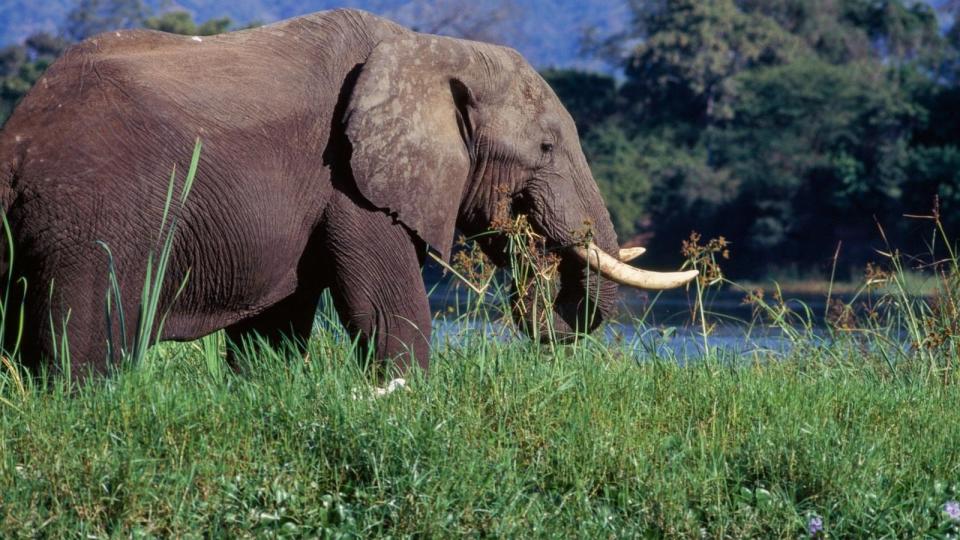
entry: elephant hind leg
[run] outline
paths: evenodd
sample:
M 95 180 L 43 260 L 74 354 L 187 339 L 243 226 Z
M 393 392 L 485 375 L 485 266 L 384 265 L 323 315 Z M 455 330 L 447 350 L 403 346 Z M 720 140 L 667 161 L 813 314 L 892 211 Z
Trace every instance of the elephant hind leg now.
M 306 353 L 308 340 L 312 330 L 320 295 L 319 292 L 306 292 L 298 291 L 254 316 L 236 323 L 226 328 L 227 346 L 227 363 L 235 371 L 240 371 L 242 366 L 241 357 L 243 353 L 255 353 L 258 346 L 265 344 L 277 351 L 285 348 L 296 355 L 302 356 Z
M 91 377 L 104 376 L 121 361 L 123 343 L 132 344 L 135 313 L 128 313 L 126 322 L 127 334 L 125 341 L 121 335 L 121 324 L 115 311 L 108 315 L 105 304 L 107 281 L 99 278 L 80 285 L 64 280 L 64 287 L 43 290 L 38 286 L 31 289 L 28 284 L 26 298 L 18 294 L 11 294 L 8 314 L 13 315 L 14 323 L 5 325 L 4 348 L 11 348 L 20 339 L 20 362 L 36 375 L 44 371 L 51 376 L 68 375 L 73 382 L 82 382 Z M 23 302 L 23 321 L 16 312 L 18 302 Z M 133 298 L 129 298 L 125 305 L 132 305 Z M 34 279 L 31 283 L 42 283 L 42 280 Z

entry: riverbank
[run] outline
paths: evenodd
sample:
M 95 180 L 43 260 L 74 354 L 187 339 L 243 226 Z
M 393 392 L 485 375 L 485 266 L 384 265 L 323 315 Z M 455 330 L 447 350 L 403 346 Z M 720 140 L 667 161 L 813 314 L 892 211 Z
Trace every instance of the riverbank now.
M 881 294 L 891 293 L 891 284 L 881 279 L 873 282 L 869 288 L 866 284 L 870 280 L 870 276 L 859 276 L 855 279 L 832 281 L 827 277 L 812 276 L 801 278 L 775 275 L 764 279 L 739 281 L 736 286 L 728 286 L 726 289 L 732 292 L 738 290 L 751 290 L 760 289 L 771 292 L 776 291 L 778 287 L 785 296 L 802 295 L 807 296 L 820 295 L 824 297 L 830 294 L 853 295 L 869 289 L 872 293 Z M 938 283 L 937 277 L 929 273 L 925 274 L 910 272 L 904 272 L 903 277 L 907 288 L 913 294 L 923 296 L 930 296 L 935 294 Z

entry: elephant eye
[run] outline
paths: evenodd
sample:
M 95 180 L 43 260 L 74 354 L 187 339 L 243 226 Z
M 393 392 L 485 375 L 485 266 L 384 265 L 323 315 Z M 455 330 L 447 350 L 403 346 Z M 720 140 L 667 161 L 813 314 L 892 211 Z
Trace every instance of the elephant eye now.
M 554 144 L 550 142 L 543 142 L 540 146 L 542 152 L 545 153 L 550 153 L 552 152 L 554 148 Z

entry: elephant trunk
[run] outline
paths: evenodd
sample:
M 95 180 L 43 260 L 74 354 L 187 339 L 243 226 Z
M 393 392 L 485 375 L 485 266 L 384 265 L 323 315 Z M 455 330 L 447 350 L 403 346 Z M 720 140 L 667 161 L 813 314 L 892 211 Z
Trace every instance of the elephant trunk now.
M 553 322 L 555 337 L 564 340 L 571 338 L 578 332 L 591 332 L 615 315 L 618 295 L 618 283 L 605 277 L 587 265 L 577 253 L 580 246 L 574 245 L 563 252 L 560 267 L 560 287 L 554 302 L 554 318 Z M 598 227 L 598 222 L 594 219 L 594 234 L 590 245 L 608 257 L 617 256 L 619 248 L 612 226 L 604 208 L 603 217 L 606 226 Z
M 533 227 L 547 238 L 548 247 L 556 249 L 560 257 L 559 270 L 559 287 L 550 299 L 544 298 L 543 291 L 529 291 L 514 298 L 514 318 L 529 336 L 544 339 L 570 340 L 579 332 L 591 332 L 615 314 L 618 287 L 616 282 L 591 269 L 577 253 L 577 248 L 587 242 L 592 248 L 609 256 L 619 258 L 619 247 L 613 226 L 598 189 L 584 161 L 581 167 L 567 178 L 555 178 L 543 183 L 544 189 L 531 188 L 525 205 Z M 566 193 L 556 190 L 556 186 L 572 186 L 576 189 Z M 547 306 L 552 304 L 552 312 L 547 317 Z
M 560 285 L 552 301 L 553 317 L 541 317 L 548 303 L 541 291 L 529 291 L 514 298 L 514 318 L 529 335 L 546 339 L 570 340 L 579 332 L 591 332 L 615 314 L 618 284 L 647 289 L 663 289 L 681 286 L 696 277 L 697 271 L 659 273 L 632 267 L 627 262 L 643 253 L 643 249 L 620 249 L 611 220 L 585 160 L 581 160 L 573 176 L 573 181 L 561 182 L 556 179 L 542 184 L 552 189 L 532 189 L 527 206 L 534 227 L 548 238 L 548 243 L 559 250 L 561 258 L 559 267 Z M 555 189 L 559 185 L 573 185 L 573 192 L 564 193 Z

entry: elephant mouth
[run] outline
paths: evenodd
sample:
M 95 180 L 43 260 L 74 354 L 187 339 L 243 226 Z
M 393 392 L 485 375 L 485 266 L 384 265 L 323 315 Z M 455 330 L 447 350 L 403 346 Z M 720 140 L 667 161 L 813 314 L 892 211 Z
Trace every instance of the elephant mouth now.
M 616 256 L 609 254 L 592 241 L 586 243 L 570 244 L 572 228 L 554 228 L 546 226 L 548 220 L 544 218 L 545 211 L 536 211 L 550 206 L 544 203 L 538 204 L 530 198 L 529 193 L 524 192 L 512 202 L 512 213 L 527 215 L 535 230 L 546 238 L 551 247 L 563 249 L 570 258 L 586 266 L 593 272 L 612 282 L 629 287 L 652 290 L 663 290 L 683 286 L 698 276 L 698 270 L 692 270 L 673 272 L 657 272 L 635 267 L 627 263 L 646 252 L 645 248 L 628 248 L 620 249 Z M 598 222 L 601 220 L 585 219 L 578 222 Z M 615 246 L 615 239 L 610 238 L 614 241 L 606 243 Z M 566 220 L 571 223 L 579 220 Z
M 698 275 L 697 271 L 674 272 L 652 272 L 626 264 L 646 252 L 645 248 L 628 248 L 620 249 L 616 258 L 607 254 L 592 242 L 582 247 L 567 247 L 566 251 L 565 273 L 560 274 L 568 276 L 567 286 L 561 286 L 556 295 L 546 299 L 537 288 L 531 288 L 519 293 L 513 304 L 514 319 L 524 330 L 526 334 L 545 342 L 567 343 L 575 340 L 584 333 L 589 333 L 612 315 L 611 297 L 598 280 L 602 277 L 610 282 L 649 289 L 665 289 L 679 286 L 687 283 Z M 583 277 L 581 273 L 586 265 L 595 278 Z M 585 281 L 597 285 L 580 286 Z
M 598 233 L 600 240 L 571 241 L 575 235 L 565 232 L 570 229 L 553 223 L 544 216 L 551 213 L 536 210 L 549 205 L 535 205 L 529 198 L 521 197 L 512 201 L 509 216 L 527 216 L 530 230 L 541 244 L 535 249 L 539 253 L 552 253 L 559 256 L 558 273 L 553 277 L 559 277 L 558 289 L 549 286 L 545 289 L 515 282 L 512 303 L 513 319 L 526 335 L 541 341 L 565 343 L 592 332 L 616 313 L 616 285 L 651 290 L 660 290 L 681 287 L 698 277 L 698 271 L 657 272 L 633 266 L 629 263 L 645 252 L 644 248 L 619 248 L 610 227 L 600 227 Z M 503 260 L 506 265 L 515 262 Z M 588 220 L 603 223 L 600 219 Z M 505 232 L 517 232 L 513 229 Z

